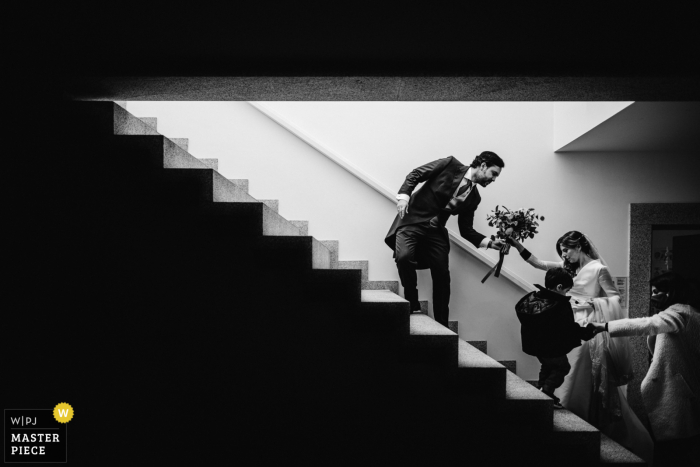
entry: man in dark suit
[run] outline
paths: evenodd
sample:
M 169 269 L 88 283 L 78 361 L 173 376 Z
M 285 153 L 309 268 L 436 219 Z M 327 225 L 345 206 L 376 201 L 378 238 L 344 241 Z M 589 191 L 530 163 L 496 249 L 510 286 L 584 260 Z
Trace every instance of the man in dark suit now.
M 405 299 L 409 301 L 412 312 L 420 310 L 418 298 L 416 270 L 430 268 L 433 281 L 433 310 L 436 321 L 447 327 L 449 318 L 450 279 L 448 254 L 450 247 L 449 236 L 445 226 L 450 215 L 457 215 L 460 235 L 477 247 L 499 249 L 505 244 L 499 240 L 490 240 L 473 229 L 474 213 L 481 200 L 476 185 L 487 186 L 495 181 L 504 166 L 503 160 L 493 152 L 485 151 L 475 158 L 470 167 L 464 165 L 452 156 L 434 161 L 413 170 L 406 178 L 397 195 L 398 203 L 398 213 L 385 239 L 385 243 L 393 250 L 404 292 Z M 412 195 L 415 188 L 421 181 L 426 183 Z

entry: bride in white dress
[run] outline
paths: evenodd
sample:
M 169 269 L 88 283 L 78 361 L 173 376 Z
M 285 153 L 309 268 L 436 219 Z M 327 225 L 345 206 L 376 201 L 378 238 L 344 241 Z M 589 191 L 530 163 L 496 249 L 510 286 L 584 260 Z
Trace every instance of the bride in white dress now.
M 649 434 L 627 403 L 626 394 L 626 384 L 633 378 L 630 342 L 628 338 L 611 339 L 606 333 L 601 333 L 566 355 L 572 368 L 561 387 L 554 391 L 564 407 L 590 423 L 611 438 L 648 462 L 653 459 L 653 443 Z M 620 307 L 620 293 L 616 288 L 605 263 L 592 243 L 586 236 L 576 231 L 570 231 L 557 240 L 556 249 L 562 261 L 554 262 L 539 260 L 514 239 L 509 241 L 529 264 L 539 269 L 545 270 L 557 267 L 564 267 L 573 275 L 574 284 L 569 293 L 575 320 L 583 327 L 590 322 L 602 323 L 628 317 L 628 312 Z

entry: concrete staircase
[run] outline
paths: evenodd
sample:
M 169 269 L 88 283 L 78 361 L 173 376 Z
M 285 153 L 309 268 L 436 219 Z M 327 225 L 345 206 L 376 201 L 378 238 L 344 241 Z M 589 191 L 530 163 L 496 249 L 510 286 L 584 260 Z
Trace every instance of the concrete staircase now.
M 83 411 L 91 429 L 78 434 L 85 465 L 132 464 L 212 465 L 233 460 L 262 465 L 297 462 L 307 465 L 381 464 L 394 465 L 439 465 L 456 462 L 478 465 L 641 465 L 645 463 L 570 412 L 552 409 L 552 400 L 484 353 L 449 330 L 422 313 L 409 314 L 408 302 L 397 295 L 398 285 L 367 281 L 367 261 L 337 261 L 337 242 L 315 240 L 300 221 L 286 221 L 269 203 L 251 198 L 242 180 L 229 180 L 146 123 L 112 102 L 80 102 L 66 106 L 63 140 L 72 167 L 64 172 L 71 191 L 55 204 L 68 207 L 63 214 L 83 236 L 65 243 L 56 260 L 79 262 L 81 298 L 62 319 L 70 329 L 85 328 L 71 340 L 43 333 L 54 350 L 40 371 L 56 372 L 62 394 Z M 63 361 L 77 367 L 62 376 L 48 364 Z M 32 379 L 23 359 L 7 370 Z M 57 276 L 57 291 L 75 283 Z M 134 449 L 114 450 L 121 443 Z

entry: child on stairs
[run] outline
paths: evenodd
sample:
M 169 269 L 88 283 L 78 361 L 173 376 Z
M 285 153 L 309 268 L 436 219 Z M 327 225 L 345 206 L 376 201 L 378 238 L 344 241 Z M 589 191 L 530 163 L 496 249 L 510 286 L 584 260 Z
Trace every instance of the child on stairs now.
M 555 408 L 563 408 L 554 393 L 555 389 L 562 385 L 571 367 L 566 356 L 572 349 L 581 345 L 581 340 L 590 340 L 593 336 L 593 328 L 590 324 L 585 328 L 578 325 L 574 320 L 573 311 L 566 295 L 573 285 L 573 279 L 564 268 L 554 268 L 547 271 L 545 277 L 545 287 L 535 284 L 539 290 L 526 295 L 515 306 L 516 313 L 521 323 L 522 350 L 527 354 L 537 357 L 541 364 L 538 384 L 541 391 L 553 399 Z

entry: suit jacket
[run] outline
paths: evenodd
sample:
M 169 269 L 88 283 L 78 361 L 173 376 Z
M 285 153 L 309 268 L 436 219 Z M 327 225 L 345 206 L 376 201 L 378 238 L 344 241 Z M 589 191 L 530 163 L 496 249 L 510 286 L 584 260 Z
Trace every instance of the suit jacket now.
M 691 437 L 700 433 L 700 343 L 700 314 L 688 305 L 676 304 L 651 317 L 645 318 L 616 320 L 608 322 L 608 328 L 611 336 L 647 335 L 648 345 L 654 357 L 646 375 L 641 384 L 641 394 L 655 438 L 660 441 Z
M 430 221 L 434 217 L 443 212 L 449 212 L 446 207 L 469 167 L 464 165 L 452 156 L 436 160 L 415 169 L 409 173 L 400 189 L 399 194 L 411 195 L 408 206 L 408 212 L 402 220 L 397 214 L 385 239 L 385 243 L 395 251 L 396 232 L 399 227 Z M 449 215 L 457 215 L 460 235 L 468 241 L 478 247 L 485 236 L 473 229 L 473 216 L 481 200 L 476 184 L 474 185 L 466 199 L 453 210 Z M 419 190 L 413 193 L 416 186 L 422 182 L 426 182 Z M 425 268 L 426 264 L 419 259 L 419 269 Z M 449 240 L 448 232 L 443 228 L 444 235 Z

